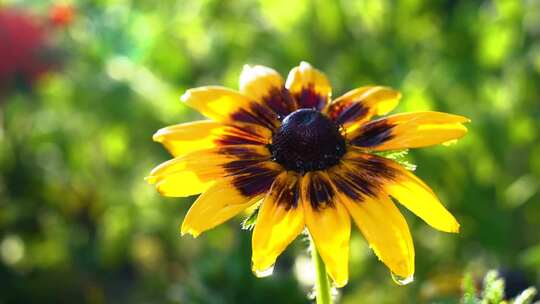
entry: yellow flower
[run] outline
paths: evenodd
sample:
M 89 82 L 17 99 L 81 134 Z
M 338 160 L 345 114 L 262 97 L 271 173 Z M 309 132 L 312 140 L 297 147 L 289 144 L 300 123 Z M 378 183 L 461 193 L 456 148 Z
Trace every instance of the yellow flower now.
M 411 278 L 414 272 L 414 247 L 407 223 L 390 197 L 396 200 L 437 230 L 458 233 L 459 224 L 440 202 L 430 188 L 417 177 L 392 160 L 370 153 L 372 152 L 423 147 L 447 142 L 464 136 L 468 130 L 462 125 L 470 120 L 464 117 L 438 112 L 419 112 L 399 114 L 373 120 L 373 116 L 386 114 L 396 106 L 401 96 L 399 92 L 383 86 L 366 86 L 355 89 L 331 101 L 331 87 L 325 75 L 303 61 L 290 71 L 286 81 L 273 69 L 262 66 L 245 66 L 240 75 L 240 92 L 221 87 L 213 86 L 190 89 L 180 99 L 210 119 L 166 127 L 158 131 L 153 138 L 164 145 L 174 157 L 154 169 L 148 178 L 163 196 L 183 197 L 202 193 L 188 211 L 181 228 L 182 234 L 189 233 L 195 237 L 233 217 L 254 204 L 261 204 L 252 238 L 252 265 L 254 272 L 263 272 L 273 266 L 277 257 L 306 227 L 336 286 L 344 286 L 348 280 L 348 261 L 351 217 L 379 259 L 398 277 Z

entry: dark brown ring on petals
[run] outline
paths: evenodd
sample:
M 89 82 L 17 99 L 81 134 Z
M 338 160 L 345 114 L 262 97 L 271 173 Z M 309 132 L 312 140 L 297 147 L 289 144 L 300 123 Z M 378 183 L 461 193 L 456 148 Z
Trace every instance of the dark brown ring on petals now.
M 300 92 L 293 95 L 297 103 L 299 108 L 307 108 L 321 110 L 325 107 L 326 103 L 327 105 L 328 96 L 324 96 L 319 94 L 315 89 L 315 83 L 310 83 L 303 87 Z
M 269 190 L 273 182 L 280 172 L 263 166 L 259 163 L 260 164 L 250 164 L 245 167 L 241 171 L 242 173 L 237 175 L 233 175 L 233 179 L 232 183 L 239 192 L 243 195 L 247 197 L 251 197 L 265 193 Z M 240 165 L 238 164 L 234 164 L 233 167 Z M 246 165 L 245 163 L 242 165 Z
M 223 135 L 213 141 L 220 146 L 237 145 L 264 145 L 268 144 L 269 139 L 263 137 L 263 135 L 259 134 L 257 130 L 254 125 L 247 124 L 239 126 L 228 126 L 225 130 Z
M 279 195 L 279 199 L 277 199 L 277 204 L 284 205 L 286 210 L 290 210 L 292 208 L 297 208 L 299 204 L 300 198 L 300 183 L 298 178 L 293 180 L 287 180 L 284 182 L 289 182 L 289 184 L 280 186 L 282 189 Z
M 394 136 L 392 131 L 395 126 L 387 121 L 388 120 L 376 120 L 368 123 L 361 127 L 361 129 L 354 133 L 358 134 L 354 136 L 350 139 L 351 144 L 356 146 L 363 147 L 372 147 L 376 146 L 393 138 Z
M 274 180 L 280 172 L 273 167 L 269 165 L 269 156 L 262 154 L 258 151 L 241 146 L 225 146 L 220 149 L 220 153 L 225 155 L 234 156 L 234 160 L 229 161 L 223 165 L 227 177 L 232 179 L 232 183 L 237 190 L 243 195 L 247 197 L 251 197 L 262 194 L 269 190 Z
M 399 173 L 392 165 L 390 161 L 378 156 L 366 154 L 353 158 L 344 159 L 341 165 L 337 166 L 330 175 L 333 183 L 336 187 L 338 191 L 349 197 L 352 201 L 361 202 L 367 197 L 375 198 L 384 192 L 384 186 L 391 182 L 395 182 L 399 175 Z
M 314 210 L 319 210 L 328 207 L 333 207 L 334 203 L 333 201 L 335 194 L 332 186 L 329 181 L 320 175 L 316 173 L 310 175 L 307 184 L 306 195 L 309 203 Z
M 342 125 L 348 122 L 351 122 L 365 116 L 369 112 L 369 108 L 363 106 L 362 104 L 358 103 L 353 103 L 342 110 L 336 118 L 335 120 L 338 124 Z
M 230 117 L 232 121 L 251 123 L 257 124 L 265 127 L 271 130 L 275 130 L 279 125 L 279 115 L 267 106 L 258 102 L 252 101 L 246 108 L 241 109 L 236 112 L 232 113 Z
M 288 90 L 283 86 L 279 88 L 277 87 L 272 87 L 267 95 L 262 98 L 262 102 L 270 108 L 278 115 L 278 119 L 281 120 L 292 112 L 296 110 L 297 108 L 295 101 Z

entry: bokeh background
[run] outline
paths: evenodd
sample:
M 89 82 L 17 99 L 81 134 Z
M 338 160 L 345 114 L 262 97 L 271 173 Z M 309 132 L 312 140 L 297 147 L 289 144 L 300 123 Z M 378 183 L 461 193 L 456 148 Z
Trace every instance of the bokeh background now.
M 527 284 L 537 284 L 540 264 L 540 138 L 540 1 L 375 0 L 357 1 L 298 0 L 222 1 L 86 0 L 63 2 L 44 0 L 12 1 L 0 0 L 0 303 L 242 303 L 309 303 L 310 271 L 305 241 L 298 240 L 280 257 L 273 276 L 259 280 L 250 273 L 250 231 L 240 230 L 240 217 L 195 239 L 180 236 L 178 228 L 193 198 L 162 198 L 143 179 L 152 167 L 170 158 L 163 148 L 150 140 L 154 131 L 167 125 L 201 118 L 198 114 L 181 104 L 179 97 L 186 88 L 217 83 L 236 88 L 238 76 L 244 63 L 269 65 L 284 74 L 303 59 L 326 72 L 333 84 L 335 96 L 365 84 L 385 84 L 401 90 L 404 97 L 396 111 L 437 110 L 470 116 L 469 134 L 457 144 L 410 151 L 409 158 L 418 166 L 416 173 L 430 184 L 463 225 L 459 236 L 437 232 L 403 209 L 415 238 L 417 271 L 414 283 L 401 288 L 393 283 L 387 269 L 376 259 L 356 229 L 352 236 L 349 284 L 340 291 L 340 303 L 456 303 L 460 295 L 460 282 L 465 271 L 481 277 L 486 269 L 501 269 Z

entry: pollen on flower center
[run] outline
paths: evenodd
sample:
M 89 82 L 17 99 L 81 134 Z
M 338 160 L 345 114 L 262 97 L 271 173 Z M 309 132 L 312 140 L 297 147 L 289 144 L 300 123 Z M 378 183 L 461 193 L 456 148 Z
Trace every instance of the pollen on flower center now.
M 273 159 L 287 169 L 302 173 L 310 171 L 322 170 L 337 164 L 346 151 L 345 139 L 340 132 L 339 126 L 317 110 L 311 109 L 299 109 L 284 118 L 281 126 L 272 138 L 272 142 L 269 147 L 272 154 Z

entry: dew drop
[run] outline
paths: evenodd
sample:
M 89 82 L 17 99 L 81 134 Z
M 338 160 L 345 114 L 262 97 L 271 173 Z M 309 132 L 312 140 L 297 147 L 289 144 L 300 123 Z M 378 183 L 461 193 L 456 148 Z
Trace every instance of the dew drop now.
M 394 282 L 399 285 L 404 286 L 402 285 L 407 285 L 413 282 L 414 280 L 414 276 L 412 275 L 408 277 L 404 277 L 393 273 L 391 273 L 391 276 Z
M 253 269 L 253 272 L 256 277 L 261 278 L 267 277 L 273 274 L 274 269 L 274 265 L 272 265 L 268 268 L 263 270 L 259 270 Z
M 315 287 L 307 294 L 307 298 L 310 300 L 315 300 L 317 295 L 317 293 L 315 289 Z
M 314 286 L 313 288 L 307 295 L 308 299 L 311 300 L 316 300 L 317 294 L 316 289 Z M 332 286 L 330 292 L 331 292 L 331 296 L 334 300 L 335 299 L 339 296 L 339 291 L 337 287 Z

